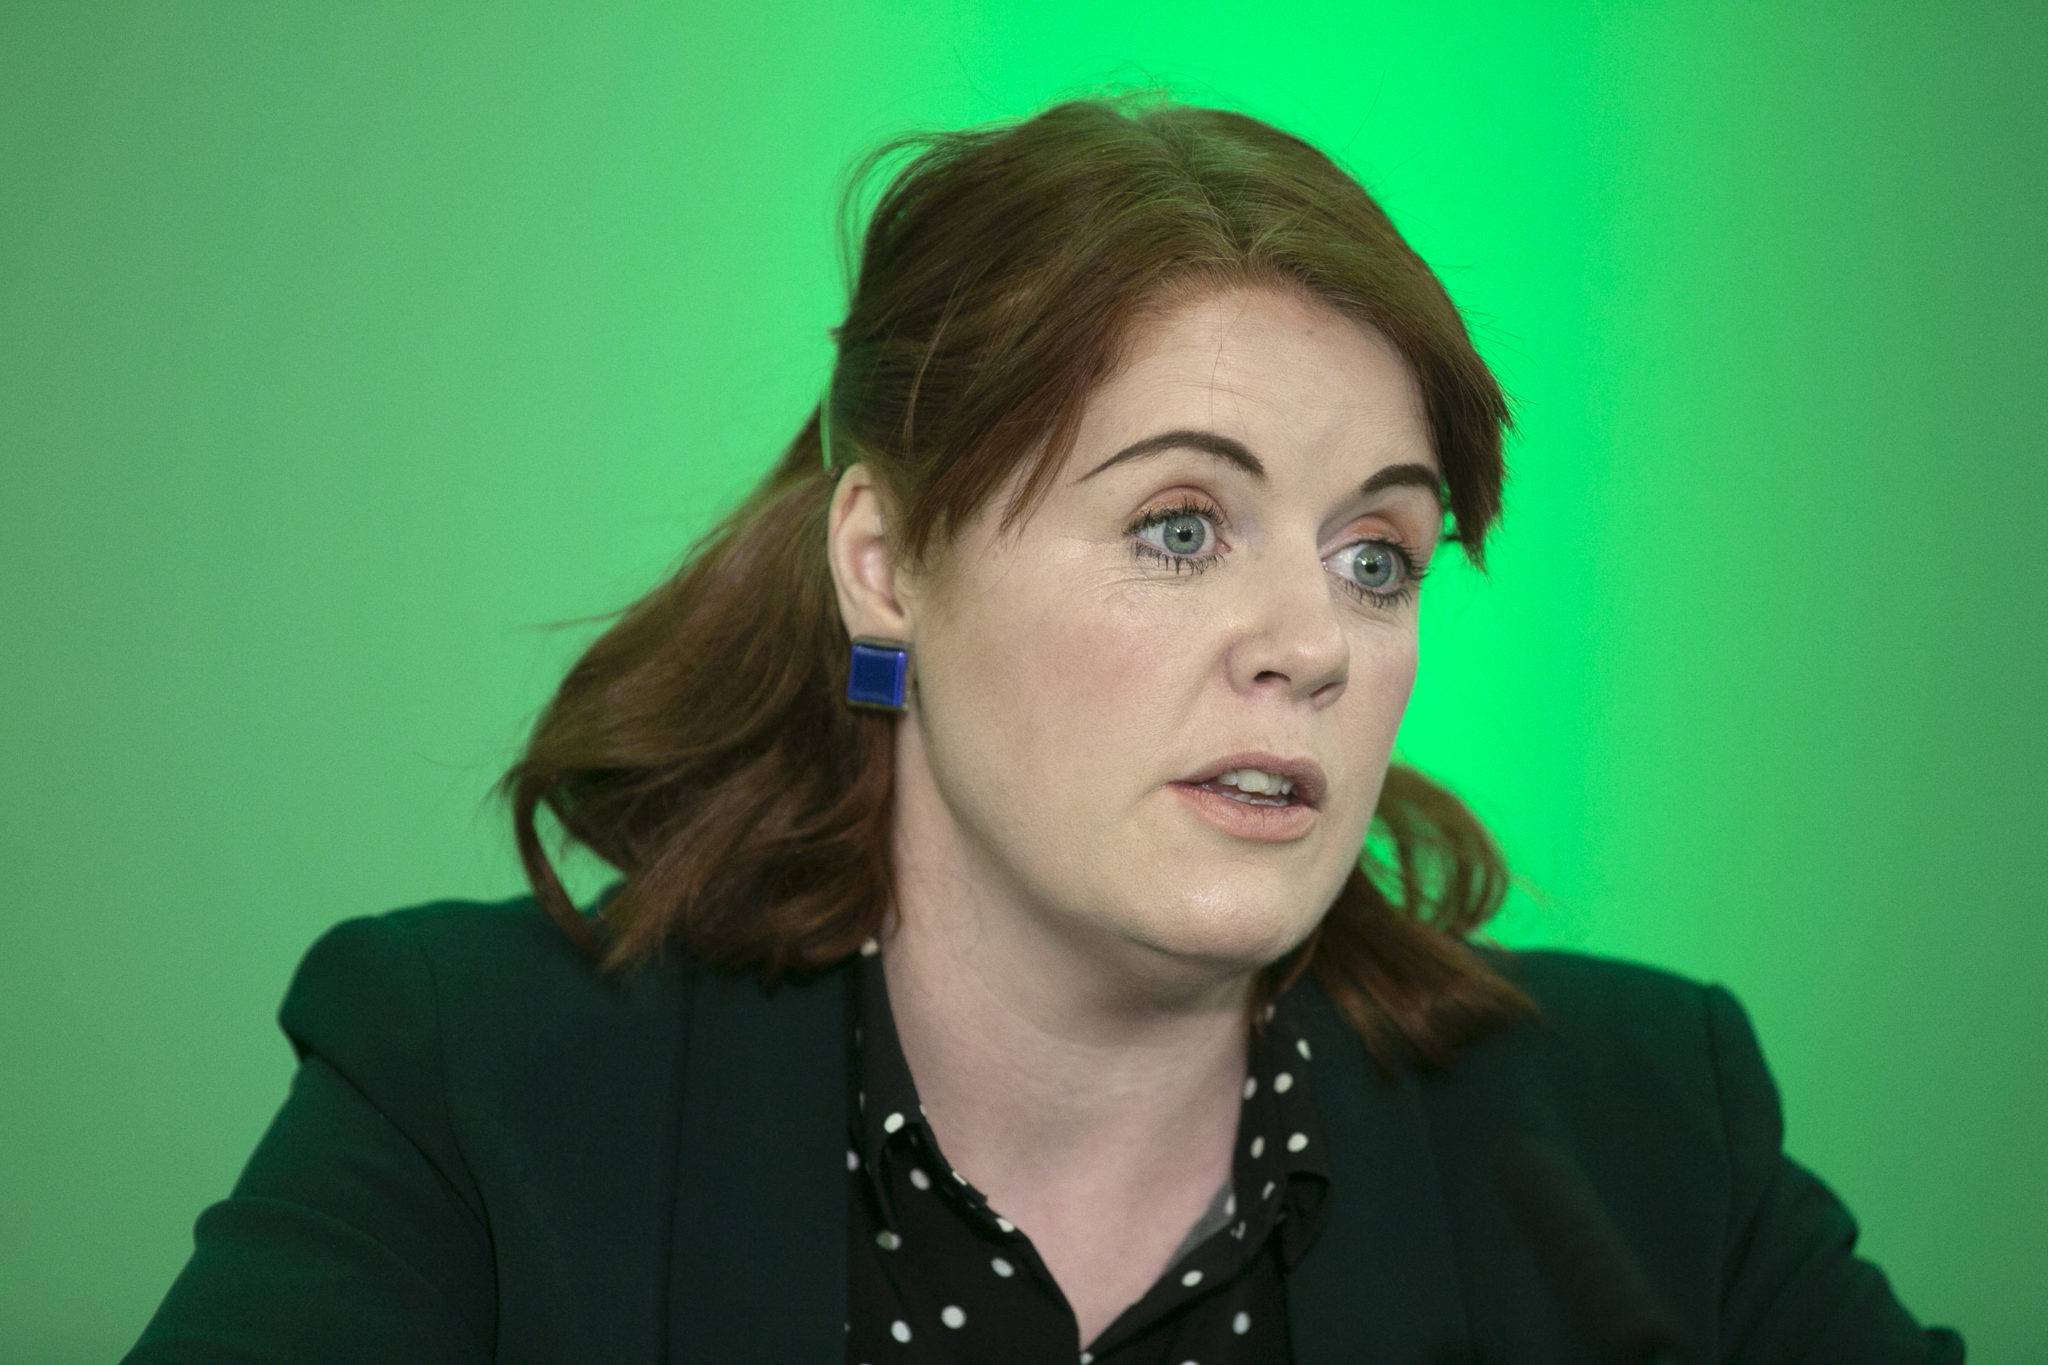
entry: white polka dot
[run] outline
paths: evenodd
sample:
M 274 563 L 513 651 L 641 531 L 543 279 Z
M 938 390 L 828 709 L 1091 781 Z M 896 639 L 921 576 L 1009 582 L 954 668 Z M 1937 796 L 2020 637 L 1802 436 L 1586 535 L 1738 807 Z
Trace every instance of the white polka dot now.
M 1308 1144 L 1308 1137 L 1303 1133 L 1297 1132 L 1290 1136 L 1287 1142 L 1287 1147 L 1290 1152 L 1301 1152 Z
M 1261 1157 L 1264 1149 L 1264 1142 L 1263 1135 L 1254 1137 L 1250 1145 L 1249 1152 L 1250 1156 L 1255 1159 Z
M 929 1176 L 920 1168 L 913 1167 L 909 1174 L 909 1179 L 913 1186 L 920 1190 L 929 1190 L 931 1183 Z
M 879 952 L 879 942 L 873 937 L 869 937 L 861 944 L 859 952 L 863 956 L 872 956 Z
M 957 1171 L 952 1171 L 952 1176 L 956 1183 L 963 1185 L 967 1184 L 965 1176 Z
M 1014 1275 L 1014 1268 L 1010 1262 L 1000 1256 L 991 1259 L 991 1267 L 998 1276 L 1008 1278 Z
M 884 1119 L 883 1126 L 885 1133 L 893 1134 L 902 1128 L 905 1121 L 903 1115 L 899 1112 L 892 1112 Z
M 1237 1202 L 1234 1193 L 1227 1197 L 1225 1208 L 1226 1217 L 1235 1217 L 1236 1209 Z
M 1232 1230 L 1232 1236 L 1238 1239 L 1242 1239 L 1247 1229 L 1247 1224 L 1241 1220 Z
M 1080 1354 L 1079 1359 L 1080 1365 L 1090 1365 L 1093 1360 L 1092 1353 L 1084 1350 Z
M 1296 1043 L 1296 1047 L 1300 1055 L 1306 1060 L 1311 1058 L 1312 1054 L 1307 1040 L 1303 1039 L 1298 1039 Z
M 965 1312 L 956 1306 L 948 1305 L 942 1309 L 940 1317 L 943 1324 L 949 1328 L 957 1329 L 964 1325 L 966 1318 Z
M 875 1240 L 882 1249 L 892 1251 L 901 1247 L 901 1239 L 893 1230 L 883 1229 L 876 1234 Z
M 1248 1312 L 1240 1311 L 1234 1317 L 1232 1323 L 1232 1331 L 1238 1335 L 1244 1335 L 1249 1331 L 1250 1320 Z
M 1294 1080 L 1289 1072 L 1281 1072 L 1274 1079 L 1273 1087 L 1276 1093 L 1284 1093 L 1290 1089 Z
M 1006 1234 L 1010 1234 L 1015 1232 L 1015 1226 L 1008 1220 L 998 1215 L 995 1220 L 1000 1230 Z
M 849 1171 L 853 1171 L 858 1170 L 860 1163 L 858 1155 L 853 1149 L 848 1149 L 847 1154 L 847 1166 Z
M 1264 1008 L 1263 1015 L 1263 1021 L 1270 1023 L 1275 1016 L 1277 1007 L 1275 1004 L 1270 1003 Z
M 1248 1100 L 1255 1095 L 1257 1088 L 1257 1077 L 1247 1077 L 1242 1088 L 1242 1094 L 1244 1099 Z
M 1271 1197 L 1276 1187 L 1275 1182 L 1268 1181 L 1265 1185 L 1262 1191 L 1261 1198 L 1263 1200 Z
M 899 1342 L 906 1343 L 911 1339 L 911 1331 L 907 1323 L 901 1320 L 897 1320 L 892 1323 L 891 1332 L 892 1336 Z
M 1186 1287 L 1192 1288 L 1200 1283 L 1203 1277 L 1202 1271 L 1198 1269 L 1190 1269 L 1181 1278 L 1181 1283 Z

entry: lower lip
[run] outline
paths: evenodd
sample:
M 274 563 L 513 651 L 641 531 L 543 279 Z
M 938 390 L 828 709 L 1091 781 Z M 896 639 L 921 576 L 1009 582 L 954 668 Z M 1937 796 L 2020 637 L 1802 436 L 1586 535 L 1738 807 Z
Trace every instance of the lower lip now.
M 1308 833 L 1317 818 L 1315 809 L 1299 802 L 1280 806 L 1257 805 L 1240 801 L 1192 784 L 1175 782 L 1170 785 L 1197 814 L 1216 827 L 1236 837 L 1260 842 L 1285 842 L 1298 840 Z

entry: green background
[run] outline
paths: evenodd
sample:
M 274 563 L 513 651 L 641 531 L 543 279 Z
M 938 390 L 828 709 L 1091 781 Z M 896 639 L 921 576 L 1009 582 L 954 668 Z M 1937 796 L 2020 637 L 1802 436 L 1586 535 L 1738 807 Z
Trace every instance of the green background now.
M 544 628 L 627 602 L 764 469 L 813 404 L 841 292 L 830 231 L 841 168 L 887 133 L 1017 115 L 1074 90 L 1155 81 L 1295 128 L 1353 165 L 1443 275 L 1521 407 L 1511 501 L 1490 582 L 1453 570 L 1431 583 L 1424 672 L 1403 745 L 1495 823 L 1525 881 L 1500 935 L 1633 957 L 1729 984 L 1751 1009 L 1788 1102 L 1790 1148 L 1841 1191 L 1912 1309 L 1965 1330 L 1978 1361 L 2048 1360 L 2048 924 L 2044 924 L 2044 347 L 2048 25 L 2043 6 L 1204 3 L 841 3 L 796 6 L 72 5 L 0 9 L 0 858 L 0 1359 L 108 1360 L 129 1344 L 188 1252 L 191 1219 L 226 1190 L 286 1088 L 291 1058 L 272 1016 L 298 955 L 335 920 L 444 896 L 498 896 L 518 889 L 502 818 L 482 798 L 589 627 Z

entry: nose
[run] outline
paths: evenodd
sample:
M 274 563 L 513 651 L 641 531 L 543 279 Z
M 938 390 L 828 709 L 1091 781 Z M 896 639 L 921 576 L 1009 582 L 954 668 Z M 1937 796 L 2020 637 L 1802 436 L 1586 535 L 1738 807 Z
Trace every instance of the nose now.
M 1239 630 L 1229 648 L 1228 669 L 1233 687 L 1248 694 L 1271 690 L 1322 706 L 1337 700 L 1348 681 L 1352 649 L 1335 591 L 1320 560 L 1313 555 L 1268 556 L 1240 578 L 1244 591 Z

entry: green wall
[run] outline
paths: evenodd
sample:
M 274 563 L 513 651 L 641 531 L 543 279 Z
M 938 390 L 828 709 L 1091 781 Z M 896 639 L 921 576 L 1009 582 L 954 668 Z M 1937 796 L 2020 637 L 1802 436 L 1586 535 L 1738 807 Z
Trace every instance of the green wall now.
M 506 895 L 518 886 L 501 818 L 481 800 L 587 628 L 543 629 L 629 600 L 762 470 L 815 400 L 838 288 L 829 221 L 839 169 L 890 131 L 1019 114 L 1075 88 L 1154 80 L 1294 127 L 1349 160 L 1441 271 L 1521 405 L 1512 500 L 1490 582 L 1449 571 L 1431 584 L 1424 677 L 1403 743 L 1495 821 L 1526 881 L 1501 936 L 1631 956 L 1728 983 L 1751 1008 L 1788 1101 L 1790 1147 L 1842 1191 L 1913 1309 L 1966 1330 L 1978 1360 L 2048 1359 L 2048 917 L 2043 917 L 2044 621 L 2048 11 L 2038 6 L 1079 2 L 927 5 L 848 0 L 802 6 L 0 5 L 0 868 L 0 1359 L 108 1360 L 134 1337 L 284 1092 L 291 1058 L 272 1016 L 297 955 L 336 919 L 449 895 Z

